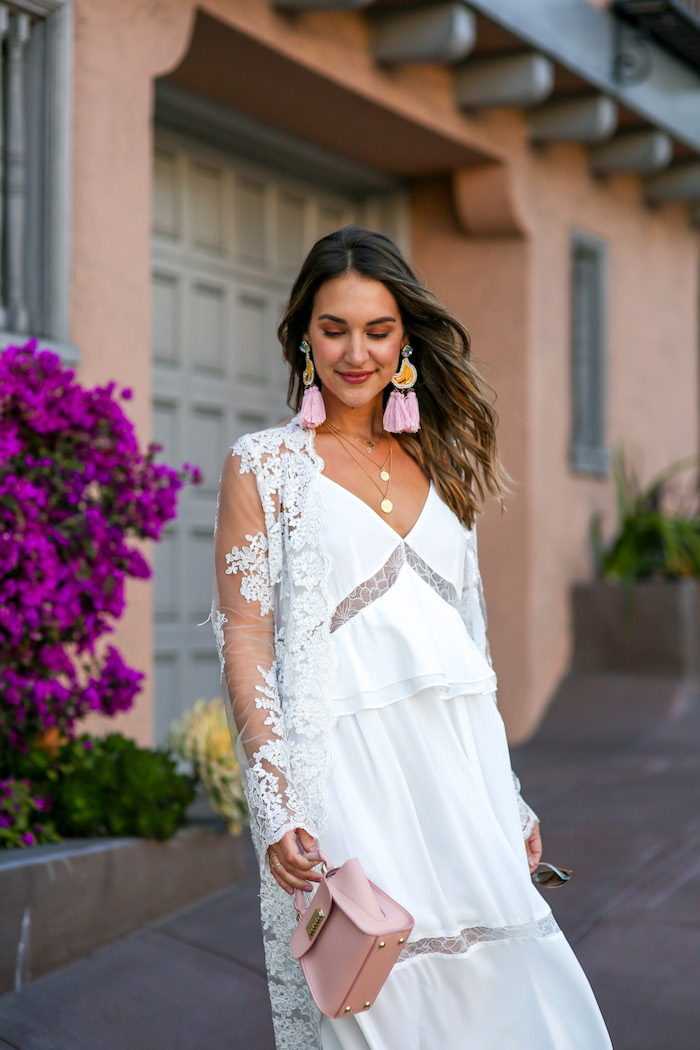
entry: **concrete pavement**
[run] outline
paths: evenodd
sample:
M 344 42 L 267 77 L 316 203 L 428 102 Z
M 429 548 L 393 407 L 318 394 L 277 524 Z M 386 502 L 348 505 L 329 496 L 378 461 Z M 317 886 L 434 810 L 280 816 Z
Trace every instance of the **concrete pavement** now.
M 695 693 L 673 679 L 593 674 L 568 677 L 535 741 L 514 751 L 513 761 L 527 797 L 542 819 L 546 859 L 575 870 L 570 884 L 547 894 L 557 917 L 583 963 L 607 1021 L 616 1050 L 700 1050 L 700 704 Z M 0 997 L 0 1050 L 274 1050 L 259 931 L 254 862 L 249 849 L 246 881 L 31 983 L 18 992 Z

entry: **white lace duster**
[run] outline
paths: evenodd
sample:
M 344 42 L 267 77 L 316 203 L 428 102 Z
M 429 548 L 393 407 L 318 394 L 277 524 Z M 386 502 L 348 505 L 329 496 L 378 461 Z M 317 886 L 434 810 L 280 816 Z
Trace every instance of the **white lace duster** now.
M 222 473 L 215 537 L 216 584 L 212 616 L 232 718 L 239 733 L 238 748 L 251 815 L 251 828 L 261 870 L 261 911 L 270 995 L 278 1050 L 320 1050 L 320 1018 L 288 946 L 296 919 L 291 898 L 280 890 L 269 871 L 264 851 L 289 831 L 301 826 L 320 839 L 328 822 L 329 735 L 336 715 L 327 698 L 336 668 L 331 632 L 332 609 L 327 584 L 333 564 L 325 547 L 325 507 L 318 479 L 324 464 L 314 450 L 313 432 L 302 429 L 297 417 L 287 425 L 242 437 L 233 448 Z M 476 530 L 465 530 L 467 556 L 459 611 L 469 633 L 489 663 L 485 610 L 477 557 Z M 537 818 L 519 796 L 519 783 L 515 777 L 524 836 L 528 836 Z

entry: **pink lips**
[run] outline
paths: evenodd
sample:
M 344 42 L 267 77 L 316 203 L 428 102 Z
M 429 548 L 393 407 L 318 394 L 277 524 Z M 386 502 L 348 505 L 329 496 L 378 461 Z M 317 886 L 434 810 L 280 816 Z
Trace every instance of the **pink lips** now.
M 367 380 L 373 373 L 371 372 L 362 372 L 358 373 L 338 373 L 345 382 L 352 384 L 358 384 Z

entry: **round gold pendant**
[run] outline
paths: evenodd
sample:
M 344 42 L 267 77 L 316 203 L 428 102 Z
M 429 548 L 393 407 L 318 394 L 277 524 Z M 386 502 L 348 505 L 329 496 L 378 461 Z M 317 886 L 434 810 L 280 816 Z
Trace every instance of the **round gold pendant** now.
M 385 497 L 381 502 L 380 507 L 382 511 L 386 514 L 393 512 L 393 505 L 392 501 Z
M 390 480 L 391 475 L 390 474 L 387 470 L 383 469 L 380 472 L 380 479 L 385 482 Z

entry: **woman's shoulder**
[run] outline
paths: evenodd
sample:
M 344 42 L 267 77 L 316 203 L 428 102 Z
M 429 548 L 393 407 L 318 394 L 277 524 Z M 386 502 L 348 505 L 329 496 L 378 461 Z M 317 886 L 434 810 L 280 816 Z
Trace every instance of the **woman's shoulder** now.
M 230 450 L 231 456 L 240 458 L 240 472 L 256 471 L 272 457 L 276 459 L 286 452 L 304 451 L 308 443 L 308 432 L 301 428 L 298 415 L 277 425 L 254 432 L 247 433 L 238 438 Z

